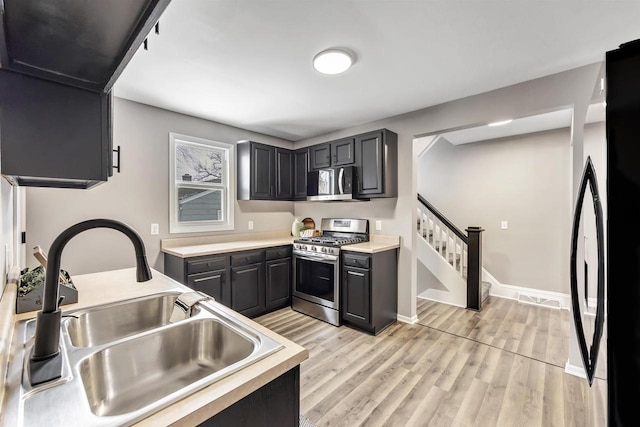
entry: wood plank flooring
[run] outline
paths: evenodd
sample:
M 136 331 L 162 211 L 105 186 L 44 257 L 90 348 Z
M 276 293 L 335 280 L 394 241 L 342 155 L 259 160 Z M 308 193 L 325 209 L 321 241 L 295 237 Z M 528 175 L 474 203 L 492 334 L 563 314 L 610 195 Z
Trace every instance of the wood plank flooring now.
M 505 305 L 496 297 L 481 313 L 453 310 L 448 306 L 419 305 L 421 324 L 396 323 L 376 337 L 345 326 L 336 327 L 286 308 L 255 319 L 263 325 L 307 348 L 311 357 L 301 365 L 301 412 L 318 427 L 328 426 L 606 426 L 606 380 L 596 379 L 591 390 L 586 381 L 564 373 L 563 351 L 553 346 L 563 344 L 549 331 L 562 327 L 554 318 L 554 311 L 533 315 L 530 307 L 507 299 Z M 559 362 L 562 357 L 561 366 L 536 360 L 533 355 Z M 528 329 L 531 324 L 540 325 L 532 339 Z M 496 318 L 502 317 L 504 324 L 487 320 L 493 311 Z

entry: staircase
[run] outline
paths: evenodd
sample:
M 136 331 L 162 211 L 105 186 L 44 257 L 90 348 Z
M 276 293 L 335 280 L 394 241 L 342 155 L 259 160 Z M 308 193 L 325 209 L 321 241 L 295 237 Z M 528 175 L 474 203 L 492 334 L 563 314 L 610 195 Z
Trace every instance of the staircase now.
M 417 257 L 442 285 L 440 289 L 428 289 L 419 295 L 420 297 L 458 306 L 479 310 L 488 297 L 491 284 L 485 281 L 481 281 L 482 273 L 481 258 L 481 229 L 471 227 L 467 230 L 468 234 L 464 233 L 422 197 L 418 194 L 417 221 L 417 232 L 419 236 L 417 248 Z M 470 263 L 472 267 L 473 277 L 468 277 Z M 472 244 L 471 253 L 469 248 L 470 242 Z

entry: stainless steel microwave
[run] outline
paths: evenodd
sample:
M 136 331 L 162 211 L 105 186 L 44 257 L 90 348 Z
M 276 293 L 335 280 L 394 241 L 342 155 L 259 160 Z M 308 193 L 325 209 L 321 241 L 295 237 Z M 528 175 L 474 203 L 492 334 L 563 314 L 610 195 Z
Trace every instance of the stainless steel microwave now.
M 356 169 L 353 165 L 344 167 L 331 168 L 316 170 L 308 172 L 307 179 L 307 201 L 358 201 L 356 193 Z

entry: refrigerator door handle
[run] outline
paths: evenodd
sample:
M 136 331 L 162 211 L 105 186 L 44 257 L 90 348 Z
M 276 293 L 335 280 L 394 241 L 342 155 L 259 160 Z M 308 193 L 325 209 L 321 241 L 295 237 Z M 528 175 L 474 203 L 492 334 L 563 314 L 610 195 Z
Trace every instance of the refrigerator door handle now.
M 571 246 L 570 273 L 572 312 L 580 350 L 588 381 L 592 385 L 595 373 L 603 330 L 605 314 L 604 297 L 604 272 L 604 236 L 603 213 L 597 182 L 597 176 L 590 157 L 588 157 L 581 180 L 578 196 L 574 213 Z M 591 348 L 588 350 L 581 314 L 581 308 L 578 291 L 577 272 L 578 233 L 587 184 L 589 185 L 593 201 L 593 206 L 595 214 L 597 255 L 597 302 L 595 324 Z

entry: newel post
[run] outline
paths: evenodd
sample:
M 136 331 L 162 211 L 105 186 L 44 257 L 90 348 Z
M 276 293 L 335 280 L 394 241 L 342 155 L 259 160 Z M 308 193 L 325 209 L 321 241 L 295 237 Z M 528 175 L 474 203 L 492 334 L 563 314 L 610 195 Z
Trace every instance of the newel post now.
M 480 227 L 469 227 L 465 230 L 468 234 L 467 269 L 467 309 L 481 311 L 482 307 L 482 233 L 484 229 Z

